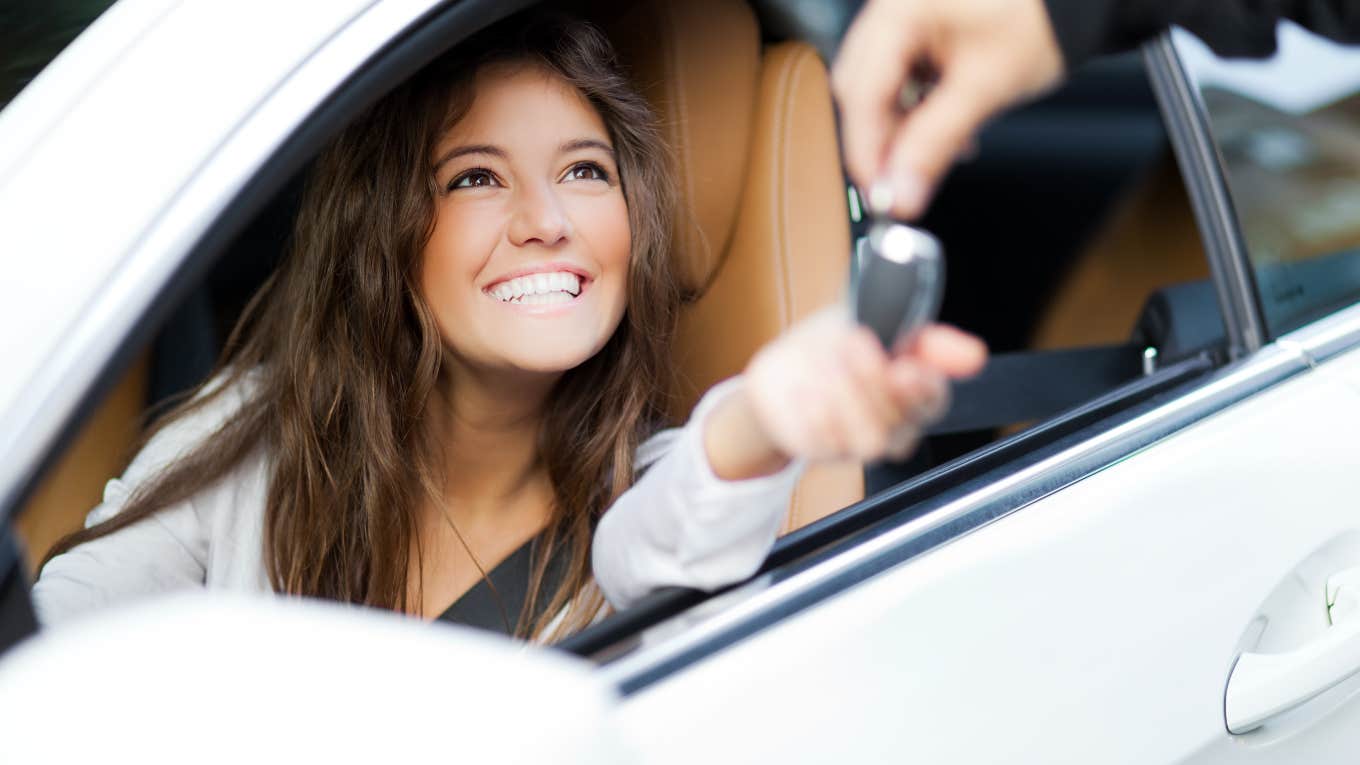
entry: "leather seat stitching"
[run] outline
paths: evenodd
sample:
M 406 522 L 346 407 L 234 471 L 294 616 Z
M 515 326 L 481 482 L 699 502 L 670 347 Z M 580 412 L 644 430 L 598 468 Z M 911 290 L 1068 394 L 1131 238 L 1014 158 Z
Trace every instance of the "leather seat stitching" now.
M 794 56 L 792 81 L 790 87 L 786 107 L 787 114 L 785 127 L 786 133 L 785 147 L 786 151 L 784 159 L 786 166 L 782 173 L 781 216 L 783 220 L 784 230 L 788 231 L 790 215 L 788 208 L 793 195 L 789 185 L 792 181 L 791 174 L 787 167 L 790 146 L 797 112 L 796 104 L 802 75 L 806 68 L 803 64 L 808 58 L 800 53 Z M 797 295 L 794 286 L 797 276 L 794 272 L 793 254 L 785 250 L 784 257 L 784 278 L 787 297 L 787 323 L 791 324 L 800 315 Z
M 798 71 L 798 60 L 792 56 L 782 59 L 775 113 L 777 133 L 775 166 L 778 170 L 772 190 L 774 195 L 771 219 L 775 220 L 773 243 L 774 264 L 778 270 L 781 284 L 780 307 L 782 312 L 781 325 L 786 328 L 791 324 L 792 316 L 787 240 L 787 194 L 789 148 L 788 144 L 790 131 L 792 98 L 790 78 Z M 790 522 L 796 524 L 799 517 L 805 476 L 795 486 L 791 499 L 789 515 Z
M 685 70 L 681 61 L 679 38 L 679 25 L 676 19 L 674 6 L 662 3 L 661 8 L 661 22 L 669 28 L 661 37 L 667 44 L 666 58 L 670 64 L 672 75 L 668 79 L 671 101 L 674 105 L 676 117 L 677 148 L 680 155 L 680 172 L 684 185 L 685 216 L 690 224 L 684 227 L 683 243 L 690 244 L 696 229 L 700 240 L 684 254 L 692 267 L 695 260 L 694 248 L 702 248 L 701 267 L 696 269 L 700 278 L 695 280 L 698 285 L 707 281 L 709 254 L 707 250 L 707 240 L 697 216 L 690 142 L 690 124 L 684 85 Z
M 781 56 L 779 63 L 781 67 L 775 91 L 774 135 L 775 153 L 773 166 L 776 171 L 774 181 L 771 185 L 772 256 L 774 268 L 780 272 L 778 276 L 781 288 L 779 302 L 781 326 L 786 328 L 790 323 L 788 300 L 788 281 L 785 266 L 787 262 L 782 201 L 786 179 L 786 164 L 787 120 L 784 110 L 789 77 L 793 69 L 786 57 Z

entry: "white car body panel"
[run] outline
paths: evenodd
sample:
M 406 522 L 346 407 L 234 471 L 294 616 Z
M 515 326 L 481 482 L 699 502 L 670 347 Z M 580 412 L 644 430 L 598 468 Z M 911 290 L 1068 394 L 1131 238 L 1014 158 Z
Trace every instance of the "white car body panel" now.
M 0 208 L 7 212 L 2 250 L 10 254 L 0 327 L 0 353 L 14 365 L 0 384 L 0 410 L 7 409 L 29 378 L 21 372 L 33 370 L 85 312 L 165 205 L 259 101 L 356 11 L 363 0 L 312 5 L 265 3 L 279 23 L 265 24 L 243 4 L 184 3 L 171 10 L 76 101 L 11 170 L 0 189 Z
M 0 179 L 8 178 L 17 164 L 29 156 L 33 148 L 88 91 L 100 85 L 101 78 L 115 67 L 119 57 L 136 45 L 143 35 L 180 2 L 180 0 L 126 0 L 114 4 L 53 60 L 5 108 L 0 121 Z
M 789 619 L 625 700 L 620 722 L 655 762 L 742 761 L 1148 763 L 1196 762 L 1351 763 L 1360 747 L 1360 677 L 1301 708 L 1298 718 L 1231 738 L 1224 725 L 1224 689 L 1239 640 L 1265 598 L 1303 559 L 1326 542 L 1360 529 L 1360 391 L 1350 384 L 1360 373 L 1360 351 L 1355 351 L 1229 408 L 1130 458 Z
M 286 601 L 216 593 L 186 593 L 145 605 L 101 614 L 21 645 L 0 666 L 0 751 L 9 763 L 65 762 L 214 763 L 288 762 L 395 763 L 474 762 L 601 765 L 636 761 L 621 749 L 622 739 L 611 729 L 615 692 L 592 675 L 588 662 L 558 653 L 535 651 L 469 628 L 442 626 L 313 601 Z

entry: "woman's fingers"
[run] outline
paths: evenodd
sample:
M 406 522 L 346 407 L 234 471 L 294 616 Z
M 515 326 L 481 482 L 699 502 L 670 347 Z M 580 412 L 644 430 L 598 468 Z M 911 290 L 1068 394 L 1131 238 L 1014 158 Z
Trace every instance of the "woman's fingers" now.
M 842 356 L 845 366 L 845 373 L 839 377 L 844 380 L 843 425 L 849 433 L 850 456 L 860 460 L 873 460 L 879 458 L 887 448 L 890 435 L 904 415 L 885 383 L 888 360 L 877 340 L 866 330 L 856 329 L 844 343 Z
M 908 348 L 891 358 L 867 329 L 854 325 L 842 311 L 828 310 L 802 322 L 758 353 L 747 370 L 746 388 L 763 431 L 784 456 L 815 460 L 854 459 L 868 462 L 887 456 L 904 459 L 915 446 L 924 429 L 944 415 L 949 402 L 948 379 L 975 374 L 986 361 L 986 349 L 978 339 L 952 327 L 930 326 Z
M 977 374 L 985 364 L 988 356 L 986 347 L 979 338 L 949 325 L 933 324 L 924 328 L 905 351 L 905 355 L 914 358 L 953 379 L 967 378 Z
M 902 462 L 909 458 L 915 452 L 923 430 L 913 425 L 905 425 L 900 427 L 890 435 L 888 445 L 883 456 L 887 461 Z
M 842 455 L 870 462 L 887 456 L 901 459 L 908 455 L 927 426 L 943 417 L 949 403 L 948 384 L 943 373 L 912 358 L 904 357 L 889 361 L 871 334 L 859 327 L 846 337 L 841 355 L 844 366 L 844 374 L 829 373 L 827 377 L 834 395 L 831 409 L 835 414 L 835 435 L 827 437 L 846 449 Z
M 869 329 L 859 327 L 851 332 L 843 347 L 842 358 L 867 403 L 881 422 L 896 423 L 905 416 L 886 384 L 887 368 L 890 360 L 878 340 Z
M 893 361 L 889 368 L 889 383 L 892 394 L 901 408 L 909 413 L 906 422 L 922 429 L 942 418 L 947 409 L 949 399 L 947 379 L 938 371 L 917 363 L 909 358 L 898 358 Z

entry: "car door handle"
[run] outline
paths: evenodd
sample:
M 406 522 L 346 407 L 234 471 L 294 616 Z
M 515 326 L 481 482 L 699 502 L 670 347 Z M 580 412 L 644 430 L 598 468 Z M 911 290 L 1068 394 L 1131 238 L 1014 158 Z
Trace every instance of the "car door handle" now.
M 1294 651 L 1271 654 L 1245 652 L 1240 655 L 1230 674 L 1225 696 L 1225 714 L 1228 730 L 1235 734 L 1250 732 L 1271 717 L 1300 705 L 1360 672 L 1360 618 L 1348 618 L 1327 628 L 1321 637 Z

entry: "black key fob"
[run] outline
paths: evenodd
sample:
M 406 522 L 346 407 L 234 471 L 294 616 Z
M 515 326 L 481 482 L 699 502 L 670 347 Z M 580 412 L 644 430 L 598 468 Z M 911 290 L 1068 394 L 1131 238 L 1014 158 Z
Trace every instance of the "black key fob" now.
M 854 296 L 855 320 L 873 330 L 888 351 L 909 342 L 917 332 L 936 317 L 942 300 L 945 272 L 943 249 L 939 240 L 926 231 L 899 223 L 880 221 L 871 225 L 868 236 L 868 254 L 861 266 Z

